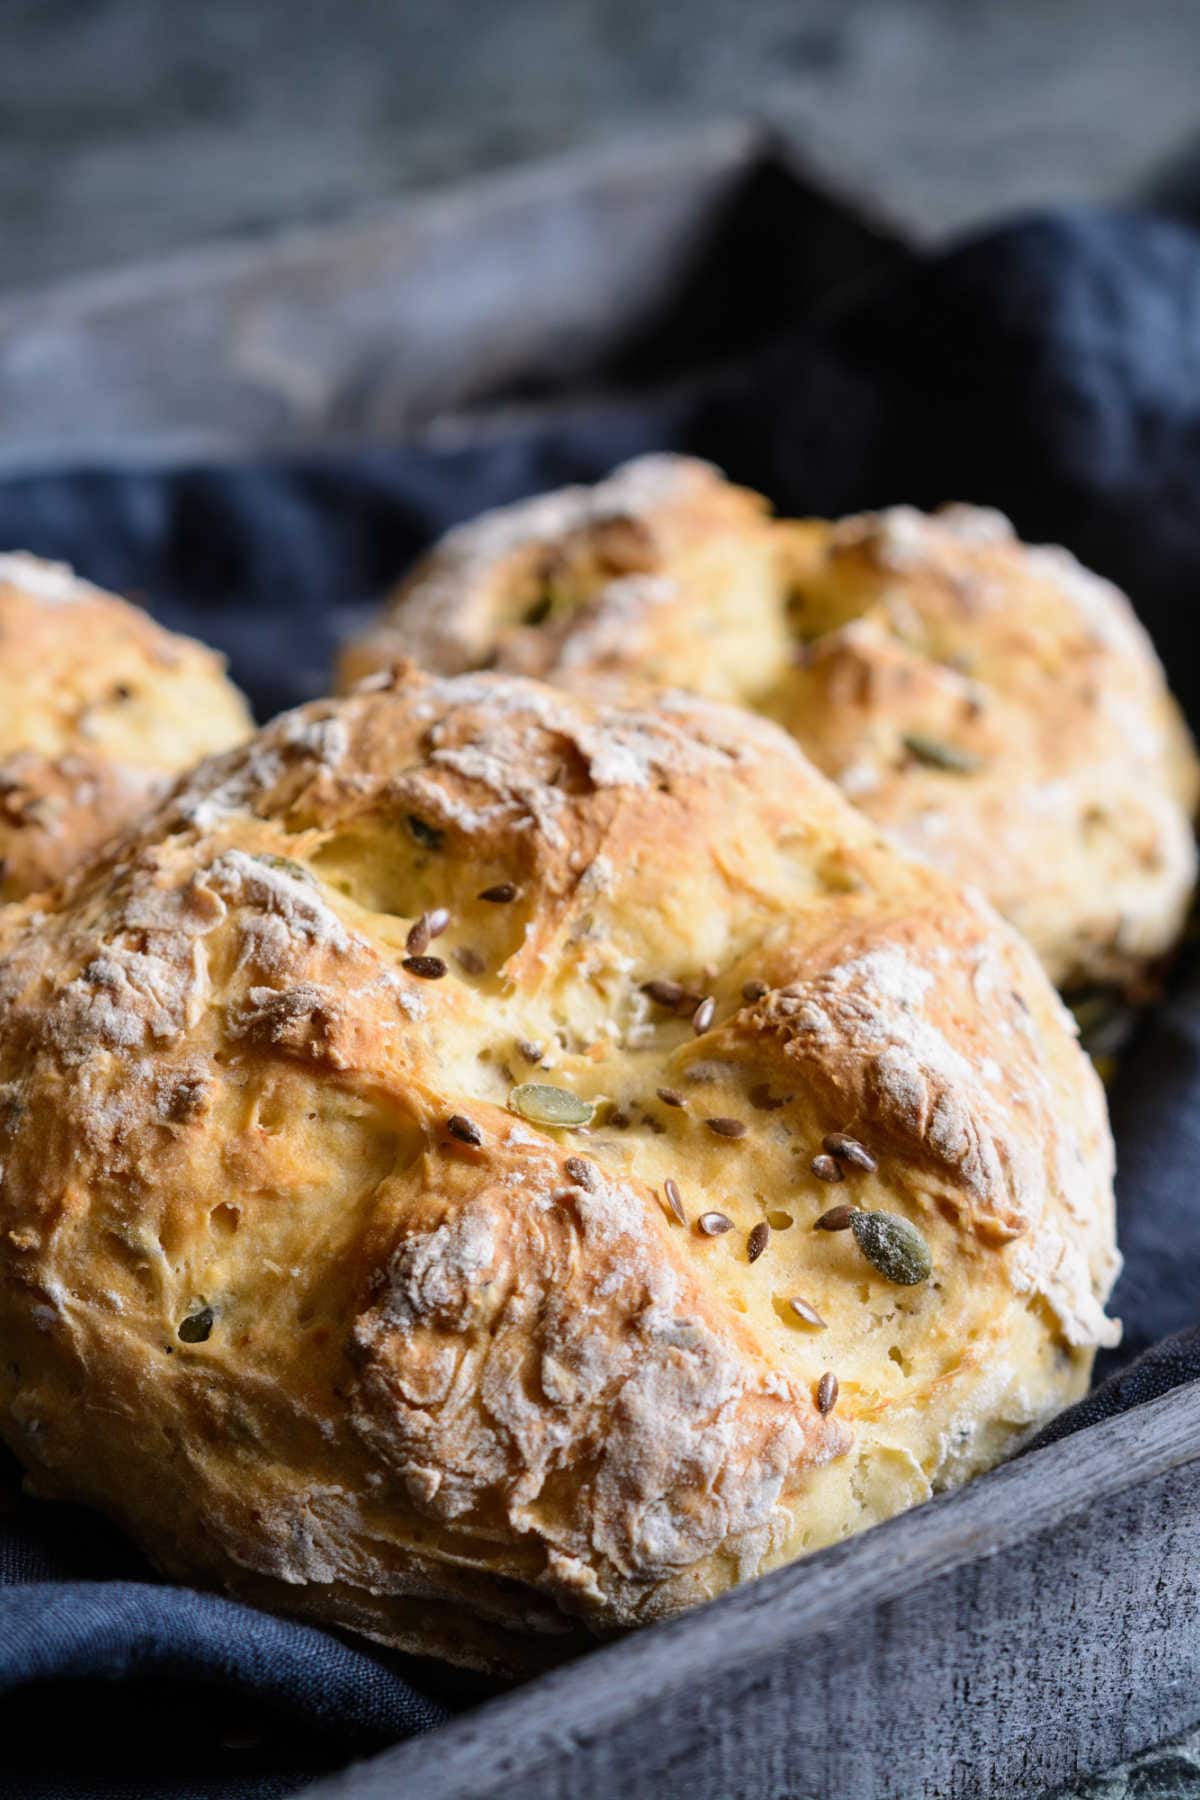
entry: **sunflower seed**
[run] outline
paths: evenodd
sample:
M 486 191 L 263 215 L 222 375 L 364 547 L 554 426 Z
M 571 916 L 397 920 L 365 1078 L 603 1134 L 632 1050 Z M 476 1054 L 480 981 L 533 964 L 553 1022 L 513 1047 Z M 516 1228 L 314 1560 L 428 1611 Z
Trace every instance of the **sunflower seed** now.
M 673 1178 L 667 1178 L 664 1182 L 664 1193 L 669 1207 L 673 1215 L 681 1225 L 686 1225 L 687 1221 L 679 1188 L 677 1184 Z
M 293 859 L 273 853 L 259 853 L 254 856 L 254 860 L 266 866 L 288 875 L 294 879 L 302 880 L 310 885 L 318 885 L 316 878 L 308 868 Z
M 710 1028 L 715 1014 L 716 1002 L 714 997 L 708 996 L 700 1001 L 695 1010 L 692 1017 L 693 1029 L 696 1035 L 702 1035 Z
M 932 1271 L 932 1257 L 927 1243 L 920 1231 L 905 1218 L 886 1212 L 856 1212 L 850 1223 L 858 1248 L 870 1263 L 888 1280 L 899 1285 L 916 1285 L 928 1279 Z

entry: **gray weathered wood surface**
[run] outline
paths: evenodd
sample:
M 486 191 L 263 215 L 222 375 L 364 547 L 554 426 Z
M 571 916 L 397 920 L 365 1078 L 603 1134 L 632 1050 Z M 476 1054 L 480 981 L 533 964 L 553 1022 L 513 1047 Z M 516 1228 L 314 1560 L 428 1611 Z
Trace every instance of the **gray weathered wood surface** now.
M 456 1721 L 308 1790 L 314 1800 L 488 1800 L 612 1800 L 1028 1800 L 1184 1728 L 1200 1718 L 1200 1384 L 1193 1384 L 1012 1463 L 972 1486 L 744 1588 L 679 1621 L 604 1647 Z
M 650 130 L 680 133 L 711 119 L 753 115 L 791 137 L 837 190 L 872 197 L 906 233 L 933 236 L 1047 199 L 1130 198 L 1196 145 L 1197 8 L 1183 0 L 801 0 L 694 0 L 670 6 L 607 0 L 385 0 L 348 8 L 343 0 L 208 0 L 200 7 L 160 0 L 8 0 L 0 65 L 0 201 L 4 225 L 0 287 L 24 286 L 278 223 L 334 217 L 391 201 L 400 192 L 603 141 L 632 142 Z
M 71 463 L 154 462 L 388 442 L 496 394 L 584 383 L 619 349 L 630 344 L 671 304 L 771 154 L 769 140 L 749 125 L 704 128 L 683 139 L 574 157 L 432 193 L 355 223 L 288 232 L 248 246 L 221 246 L 0 301 L 0 472 Z M 828 281 L 855 274 L 887 240 L 792 177 L 785 177 L 801 200 L 773 248 L 770 288 L 792 275 L 800 306 Z M 756 248 L 739 241 L 730 254 L 748 258 Z

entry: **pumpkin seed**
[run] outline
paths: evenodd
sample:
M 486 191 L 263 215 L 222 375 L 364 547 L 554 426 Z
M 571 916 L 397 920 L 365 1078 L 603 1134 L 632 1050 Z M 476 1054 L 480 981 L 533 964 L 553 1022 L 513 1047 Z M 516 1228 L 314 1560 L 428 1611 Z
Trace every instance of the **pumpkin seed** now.
M 982 765 L 982 758 L 975 753 L 961 746 L 920 733 L 906 733 L 902 739 L 904 747 L 915 760 L 929 767 L 956 774 L 968 774 L 977 771 Z
M 213 1307 L 205 1306 L 187 1317 L 180 1323 L 177 1334 L 180 1340 L 187 1343 L 200 1343 L 206 1341 L 211 1333 L 215 1319 Z
M 530 605 L 523 616 L 522 622 L 527 626 L 535 627 L 545 623 L 552 613 L 554 606 L 554 594 L 550 591 L 545 591 Z
M 1110 989 L 1095 988 L 1078 991 L 1067 997 L 1067 1003 L 1075 1019 L 1082 1048 L 1094 1059 L 1115 1056 L 1124 1048 L 1137 1022 L 1137 1014 L 1120 994 Z
M 886 1212 L 856 1212 L 850 1224 L 858 1249 L 887 1280 L 899 1285 L 915 1285 L 927 1280 L 932 1271 L 932 1257 L 927 1243 L 920 1231 L 905 1218 Z
M 547 1084 L 525 1083 L 514 1087 L 510 1093 L 508 1103 L 510 1109 L 529 1122 L 550 1128 L 575 1127 L 590 1123 L 596 1110 L 593 1104 L 565 1090 Z
M 316 879 L 309 869 L 293 859 L 273 853 L 259 853 L 253 858 L 265 866 L 286 874 L 295 879 L 301 880 L 310 885 L 317 885 Z
M 441 849 L 445 838 L 445 832 L 416 815 L 407 815 L 407 823 L 414 840 L 424 848 L 435 851 Z

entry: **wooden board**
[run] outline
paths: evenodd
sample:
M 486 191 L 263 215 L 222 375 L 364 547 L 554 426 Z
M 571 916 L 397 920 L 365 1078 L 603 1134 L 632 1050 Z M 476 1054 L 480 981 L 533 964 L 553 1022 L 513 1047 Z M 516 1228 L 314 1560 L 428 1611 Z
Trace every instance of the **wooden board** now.
M 682 1619 L 602 1648 L 452 1723 L 307 1790 L 311 1800 L 637 1800 L 1032 1800 L 1077 1776 L 1095 1772 L 1200 1720 L 1200 1389 L 1198 1382 L 1020 1459 L 966 1488 L 735 1592 Z

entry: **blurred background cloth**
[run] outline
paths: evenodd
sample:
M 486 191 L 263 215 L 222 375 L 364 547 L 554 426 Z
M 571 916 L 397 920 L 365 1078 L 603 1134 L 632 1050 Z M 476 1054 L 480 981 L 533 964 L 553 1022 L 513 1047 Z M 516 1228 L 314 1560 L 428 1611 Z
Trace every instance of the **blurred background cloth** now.
M 181 249 L 205 240 L 366 212 L 406 191 L 572 148 L 656 136 L 735 116 L 776 127 L 831 190 L 923 242 L 1034 203 L 1105 199 L 1195 204 L 1200 190 L 1200 14 L 1183 0 L 867 0 L 663 0 L 366 0 L 348 7 L 343 0 L 204 0 L 4 0 L 0 70 L 0 288 L 7 291 Z

